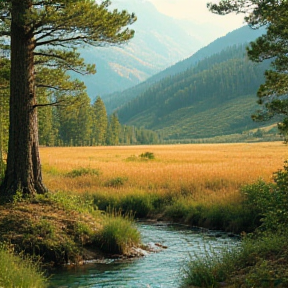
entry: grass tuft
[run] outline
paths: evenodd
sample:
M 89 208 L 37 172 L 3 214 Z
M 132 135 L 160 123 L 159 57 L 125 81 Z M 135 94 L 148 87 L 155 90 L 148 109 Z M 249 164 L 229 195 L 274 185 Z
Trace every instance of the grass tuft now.
M 0 287 L 11 288 L 42 288 L 47 287 L 47 281 L 43 275 L 40 271 L 38 265 L 30 259 L 26 257 L 25 258 L 15 255 L 11 252 L 2 244 L 0 244 Z
M 141 240 L 139 231 L 134 227 L 132 218 L 128 215 L 124 216 L 121 215 L 121 212 L 116 212 L 113 210 L 108 213 L 106 218 L 104 221 L 103 226 L 97 234 L 96 238 L 96 242 L 101 248 L 103 250 L 110 253 L 123 254 L 127 254 L 131 248 L 139 246 Z
M 98 176 L 100 175 L 100 171 L 96 169 L 86 168 L 79 168 L 71 171 L 66 174 L 66 177 L 74 178 L 83 176 L 87 175 L 94 176 Z

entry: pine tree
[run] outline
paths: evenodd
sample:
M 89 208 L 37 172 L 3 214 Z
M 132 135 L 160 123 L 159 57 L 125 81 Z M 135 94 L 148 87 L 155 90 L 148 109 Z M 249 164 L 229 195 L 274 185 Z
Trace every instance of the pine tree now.
M 107 133 L 106 143 L 109 145 L 118 145 L 119 143 L 119 142 L 120 124 L 117 116 L 114 112 L 110 117 L 108 126 Z
M 288 135 L 288 101 L 287 97 L 288 91 L 288 35 L 287 31 L 288 23 L 288 2 L 283 0 L 254 0 L 246 1 L 223 0 L 218 4 L 207 4 L 212 12 L 220 14 L 225 14 L 233 12 L 240 13 L 245 13 L 245 19 L 248 24 L 254 28 L 264 25 L 266 26 L 266 33 L 251 43 L 247 50 L 249 58 L 253 61 L 260 62 L 267 60 L 271 61 L 271 68 L 265 72 L 265 83 L 260 86 L 257 93 L 258 99 L 258 103 L 263 107 L 251 117 L 257 121 L 269 120 L 275 116 L 281 115 L 282 119 L 277 126 L 286 139 Z
M 98 96 L 92 107 L 93 111 L 93 118 L 92 135 L 93 143 L 97 145 L 104 145 L 105 143 L 107 130 L 108 120 L 105 105 L 101 98 Z
M 109 0 L 99 4 L 91 0 L 82 1 L 78 0 L 51 0 L 47 1 L 33 0 L 1 0 L 0 5 L 0 36 L 10 36 L 11 42 L 10 117 L 9 140 L 7 166 L 4 180 L 1 186 L 2 195 L 10 197 L 20 190 L 25 194 L 31 194 L 47 192 L 42 180 L 39 152 L 37 108 L 43 107 L 36 95 L 35 64 L 50 66 L 86 73 L 93 72 L 94 66 L 86 65 L 78 58 L 76 48 L 81 44 L 88 44 L 100 46 L 111 43 L 115 44 L 124 42 L 133 37 L 133 31 L 124 27 L 135 22 L 135 17 L 124 11 L 120 12 L 116 10 L 109 12 Z M 46 83 L 46 88 L 53 85 Z M 39 57 L 36 64 L 36 56 Z M 60 103 L 55 100 L 55 104 Z M 57 86 L 52 88 L 57 89 Z

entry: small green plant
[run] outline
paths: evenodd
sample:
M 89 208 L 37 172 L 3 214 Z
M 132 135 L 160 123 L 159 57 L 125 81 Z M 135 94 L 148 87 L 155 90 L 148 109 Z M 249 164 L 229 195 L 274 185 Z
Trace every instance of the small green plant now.
M 23 194 L 21 190 L 21 189 L 18 188 L 16 192 L 13 196 L 13 198 L 12 202 L 15 204 L 19 202 L 22 202 L 23 200 Z
M 235 268 L 234 256 L 237 255 L 239 248 L 233 248 L 229 249 L 229 247 L 223 248 L 222 251 L 214 251 L 211 246 L 209 249 L 210 252 L 205 252 L 205 255 L 200 256 L 196 255 L 191 256 L 191 261 L 184 268 L 184 288 L 187 285 L 191 285 L 197 287 L 219 287 L 219 283 L 227 279 L 227 278 Z
M 102 250 L 109 253 L 127 254 L 132 247 L 136 247 L 140 245 L 141 240 L 139 231 L 136 228 L 132 219 L 130 215 L 122 216 L 120 212 L 115 212 L 115 210 L 110 211 L 112 212 L 108 212 L 103 224 L 103 228 L 99 231 L 96 237 L 96 244 L 101 247 Z
M 67 173 L 66 176 L 72 178 L 80 177 L 82 176 L 89 175 L 94 176 L 98 176 L 100 175 L 100 171 L 96 169 L 86 168 L 78 168 L 80 169 L 75 169 L 70 172 Z
M 146 152 L 139 155 L 141 156 L 138 156 L 142 159 L 149 159 L 150 160 L 155 159 L 155 157 L 154 153 L 150 152 Z
M 105 182 L 104 186 L 108 187 L 119 188 L 125 184 L 128 180 L 128 178 L 126 177 L 117 177 L 113 178 Z
M 41 272 L 36 262 L 26 257 L 24 258 L 14 255 L 13 251 L 9 251 L 9 249 L 4 245 L 0 243 L 0 287 L 11 288 L 42 288 L 47 287 L 47 281 Z

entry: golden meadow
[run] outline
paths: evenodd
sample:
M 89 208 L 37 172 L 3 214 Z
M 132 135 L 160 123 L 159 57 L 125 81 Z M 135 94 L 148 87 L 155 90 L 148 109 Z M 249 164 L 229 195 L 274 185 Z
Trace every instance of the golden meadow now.
M 161 195 L 169 194 L 187 196 L 198 202 L 219 202 L 237 200 L 240 187 L 245 184 L 254 182 L 260 178 L 266 181 L 271 181 L 273 172 L 283 167 L 283 163 L 288 157 L 288 150 L 286 145 L 281 142 L 271 142 L 267 143 L 209 144 L 171 145 L 144 146 L 90 147 L 40 148 L 45 183 L 50 191 L 67 191 L 77 193 L 107 193 L 121 196 L 134 194 L 157 193 Z M 71 171 L 77 171 L 84 168 L 97 173 L 84 173 L 78 177 L 67 177 Z M 148 159 L 140 155 L 148 151 L 154 154 L 155 159 Z

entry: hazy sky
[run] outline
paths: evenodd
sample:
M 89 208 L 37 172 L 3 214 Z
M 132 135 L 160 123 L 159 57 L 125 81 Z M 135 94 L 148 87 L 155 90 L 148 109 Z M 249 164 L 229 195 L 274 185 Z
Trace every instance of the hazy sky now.
M 210 23 L 219 26 L 223 29 L 223 33 L 226 34 L 226 33 L 242 26 L 244 22 L 243 19 L 243 15 L 236 15 L 234 14 L 222 16 L 216 15 L 208 11 L 206 5 L 209 0 L 149 0 L 148 1 L 152 2 L 157 9 L 164 14 L 177 18 L 190 20 L 194 22 L 201 23 Z

